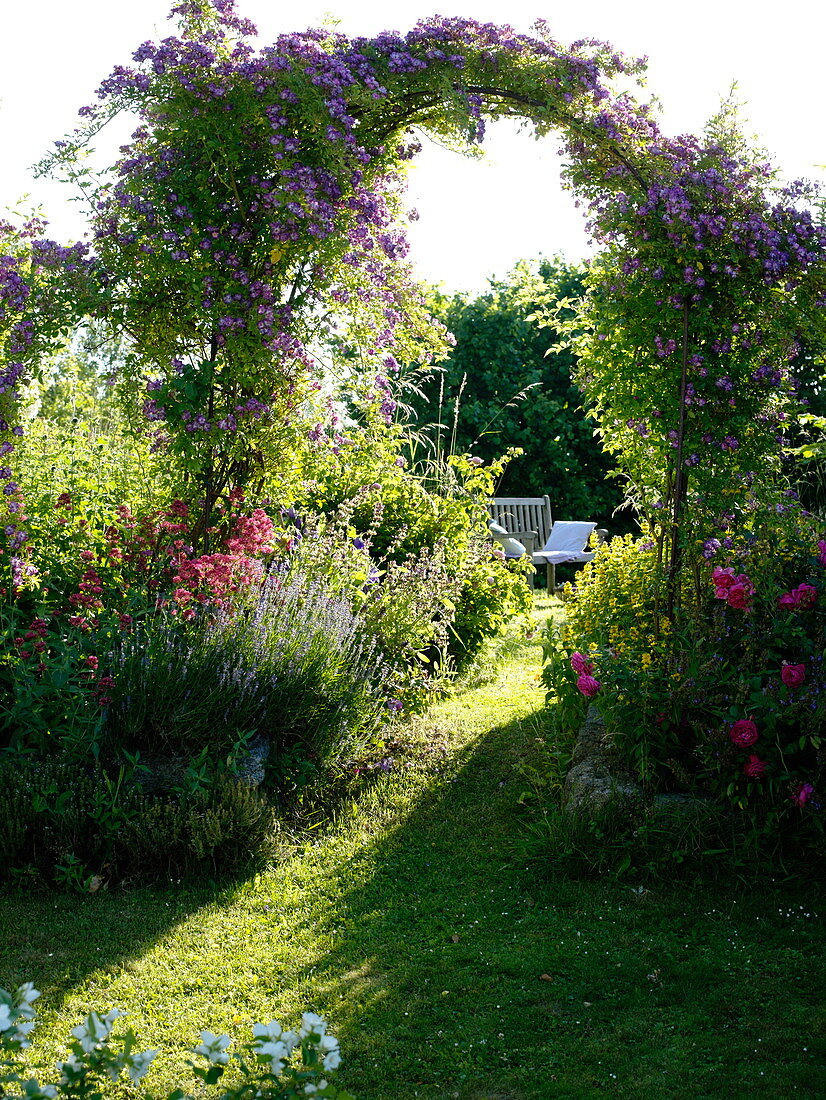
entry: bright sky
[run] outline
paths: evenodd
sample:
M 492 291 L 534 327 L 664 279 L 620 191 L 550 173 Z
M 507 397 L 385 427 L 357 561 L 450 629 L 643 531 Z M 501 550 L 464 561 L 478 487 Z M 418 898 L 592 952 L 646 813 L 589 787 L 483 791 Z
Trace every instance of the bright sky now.
M 238 0 L 239 11 L 258 25 L 262 45 L 280 33 L 315 26 L 331 15 L 347 34 L 372 34 L 385 29 L 404 31 L 435 12 L 512 25 L 526 32 L 537 17 L 546 19 L 554 36 L 564 45 L 578 38 L 604 39 L 626 54 L 649 56 L 648 92 L 662 100 L 666 132 L 698 132 L 735 80 L 749 126 L 787 178 L 814 177 L 826 180 L 822 117 L 824 107 L 822 47 L 826 16 L 823 0 L 787 0 L 762 6 L 752 0 L 695 0 L 682 6 L 658 0 L 398 0 L 307 0 L 301 5 L 276 4 L 273 0 Z M 94 89 L 117 63 L 128 64 L 133 50 L 143 41 L 170 33 L 166 16 L 173 0 L 5 0 L 0 57 L 0 208 L 13 206 L 25 192 L 44 208 L 54 237 L 67 242 L 85 233 L 80 211 L 56 185 L 34 180 L 29 169 L 59 137 L 74 127 L 77 107 L 93 101 Z M 481 290 L 490 276 L 503 276 L 518 259 L 560 253 L 573 260 L 589 251 L 580 213 L 559 186 L 557 144 L 553 136 L 538 144 L 503 123 L 492 130 L 482 163 L 430 145 L 419 158 L 410 178 L 410 196 L 421 217 L 410 229 L 413 264 L 420 277 L 452 289 Z

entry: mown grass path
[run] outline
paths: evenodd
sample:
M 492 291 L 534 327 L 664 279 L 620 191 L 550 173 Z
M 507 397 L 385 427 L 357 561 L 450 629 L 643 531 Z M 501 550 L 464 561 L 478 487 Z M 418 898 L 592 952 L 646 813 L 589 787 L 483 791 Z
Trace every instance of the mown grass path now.
M 411 745 L 394 756 L 394 767 L 314 838 L 287 844 L 275 868 L 233 888 L 177 886 L 160 890 L 112 890 L 92 896 L 10 895 L 0 898 L 0 986 L 30 979 L 46 993 L 37 1051 L 46 1065 L 59 1055 L 67 1032 L 89 1008 L 126 1008 L 143 1046 L 162 1047 L 161 1064 L 144 1083 L 156 1093 L 172 1087 L 201 1028 L 248 1035 L 251 1022 L 275 1017 L 291 1025 L 308 1006 L 326 1014 L 343 1047 L 341 1081 L 361 1100 L 536 1100 L 555 1097 L 815 1097 L 823 1095 L 824 965 L 822 950 L 822 888 L 806 882 L 747 893 L 736 885 L 699 889 L 687 883 L 638 892 L 612 881 L 581 882 L 545 875 L 519 861 L 518 761 L 531 758 L 542 704 L 536 647 L 526 645 L 506 659 L 488 681 L 442 702 L 411 730 Z

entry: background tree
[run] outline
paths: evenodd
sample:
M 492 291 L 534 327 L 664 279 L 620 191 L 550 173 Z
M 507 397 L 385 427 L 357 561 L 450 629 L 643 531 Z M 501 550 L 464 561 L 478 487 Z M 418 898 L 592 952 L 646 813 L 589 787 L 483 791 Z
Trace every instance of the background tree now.
M 501 495 L 550 495 L 555 516 L 562 518 L 591 518 L 606 524 L 623 497 L 619 485 L 608 476 L 612 463 L 603 451 L 582 408 L 583 396 L 572 377 L 577 358 L 569 346 L 558 347 L 559 334 L 554 327 L 540 324 L 536 312 L 560 308 L 568 318 L 573 316 L 573 307 L 567 303 L 584 295 L 583 269 L 557 258 L 532 265 L 522 261 L 505 279 L 491 282 L 490 289 L 476 298 L 461 294 L 449 296 L 433 289 L 427 300 L 430 309 L 455 337 L 455 344 L 446 361 L 425 375 L 408 401 L 419 424 L 444 449 L 471 453 L 489 461 L 513 446 L 525 452 L 510 462 L 497 489 Z

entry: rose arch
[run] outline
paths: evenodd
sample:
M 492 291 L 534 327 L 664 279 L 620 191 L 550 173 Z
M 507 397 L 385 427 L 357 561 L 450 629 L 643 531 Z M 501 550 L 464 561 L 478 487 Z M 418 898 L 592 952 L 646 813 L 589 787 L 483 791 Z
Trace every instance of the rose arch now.
M 682 556 L 726 514 L 733 523 L 746 508 L 751 485 L 775 479 L 784 425 L 796 401 L 792 366 L 802 343 L 821 340 L 826 234 L 811 214 L 806 187 L 777 188 L 771 168 L 744 144 L 725 110 L 702 137 L 666 137 L 653 112 L 630 93 L 644 66 L 595 41 L 560 46 L 541 22 L 532 36 L 472 20 L 433 18 L 405 34 L 352 39 L 330 29 L 287 35 L 260 49 L 250 44 L 254 28 L 236 14 L 233 0 L 184 0 L 173 9 L 179 33 L 136 50 L 133 68 L 119 68 L 103 83 L 80 131 L 58 146 L 47 167 L 82 184 L 92 203 L 94 242 L 83 294 L 75 299 L 129 335 L 134 351 L 124 383 L 164 441 L 189 466 L 209 502 L 290 448 L 293 415 L 317 383 L 311 341 L 331 324 L 361 361 L 380 413 L 391 415 L 397 364 L 440 354 L 442 341 L 409 278 L 401 201 L 405 163 L 415 155 L 417 128 L 465 150 L 480 145 L 489 120 L 522 118 L 538 136 L 561 134 L 565 179 L 588 212 L 590 231 L 599 245 L 577 324 L 580 380 L 605 446 L 613 453 L 671 579 L 669 601 L 674 602 Z M 86 176 L 81 154 L 106 122 L 125 111 L 138 115 L 138 126 L 111 172 Z

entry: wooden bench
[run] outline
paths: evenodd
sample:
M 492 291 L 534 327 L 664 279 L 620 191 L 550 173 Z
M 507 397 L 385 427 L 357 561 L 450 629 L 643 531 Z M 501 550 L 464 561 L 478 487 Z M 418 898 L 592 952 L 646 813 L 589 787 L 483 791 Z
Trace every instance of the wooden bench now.
M 552 528 L 552 517 L 549 496 L 539 497 L 508 497 L 494 498 L 488 502 L 487 509 L 492 521 L 503 527 L 510 536 L 523 543 L 529 556 L 546 544 Z
M 549 496 L 539 497 L 508 497 L 494 498 L 488 502 L 487 509 L 492 521 L 504 528 L 510 536 L 523 543 L 534 564 L 546 566 L 548 589 L 549 595 L 555 591 L 555 561 L 550 561 L 541 552 L 547 545 L 554 527 Z M 593 559 L 595 553 L 584 551 L 577 553 L 566 553 L 563 560 L 575 563 L 585 562 Z M 563 522 L 558 525 L 560 535 L 565 528 L 587 527 L 592 531 L 596 525 Z M 598 528 L 595 533 L 598 544 L 606 540 L 608 531 Z M 533 588 L 534 572 L 529 575 L 529 585 Z M 586 532 L 583 536 L 583 544 L 587 538 Z

